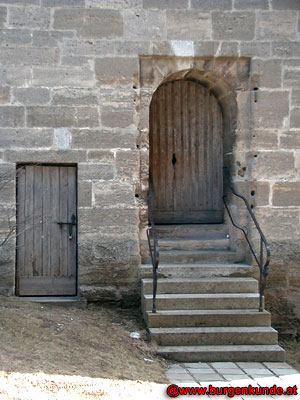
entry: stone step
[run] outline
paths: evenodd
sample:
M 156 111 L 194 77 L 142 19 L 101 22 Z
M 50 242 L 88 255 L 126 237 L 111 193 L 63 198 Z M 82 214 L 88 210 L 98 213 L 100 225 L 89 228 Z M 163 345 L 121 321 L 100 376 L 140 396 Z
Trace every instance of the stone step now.
M 158 345 L 163 346 L 172 346 L 209 345 L 243 345 L 264 344 L 268 345 L 273 344 L 277 344 L 277 331 L 270 327 L 178 327 L 174 328 L 150 328 L 151 336 Z
M 229 238 L 221 238 L 217 239 L 213 238 L 209 239 L 198 239 L 200 238 L 194 239 L 187 238 L 183 239 L 159 239 L 158 242 L 159 248 L 161 251 L 170 250 L 192 250 L 196 249 L 201 250 L 213 249 L 222 250 L 229 249 L 230 245 L 230 241 Z
M 236 361 L 277 362 L 282 362 L 285 358 L 285 352 L 280 346 L 276 345 L 208 345 L 204 346 L 158 346 L 158 355 L 171 360 L 175 360 L 181 362 L 197 362 L 201 360 L 201 362 Z
M 239 309 L 254 309 L 259 307 L 259 294 L 255 293 L 236 293 L 224 294 L 158 294 L 156 297 L 156 304 L 157 310 L 217 310 L 224 309 L 228 310 Z M 152 295 L 146 294 L 148 295 L 144 295 L 145 306 L 147 311 L 152 310 Z
M 214 277 L 227 277 L 231 276 L 240 277 L 250 276 L 253 271 L 253 267 L 249 265 L 240 263 L 178 263 L 166 263 L 160 262 L 158 270 L 158 276 L 162 278 L 191 278 Z M 141 267 L 141 278 L 151 278 L 153 274 L 152 269 L 153 269 L 152 264 L 143 264 Z
M 87 307 L 87 301 L 84 297 L 76 296 L 35 296 L 33 297 L 27 296 L 25 297 L 21 297 L 23 300 L 45 304 L 49 304 L 54 305 L 68 307 L 68 306 L 72 307 L 76 307 L 83 308 Z
M 226 224 L 179 224 L 177 225 L 157 225 L 155 226 L 157 234 L 160 238 L 164 238 L 163 237 L 172 239 L 177 238 L 201 238 L 205 239 L 226 237 L 228 234 L 228 228 Z
M 257 293 L 258 289 L 258 283 L 256 279 L 250 278 L 230 278 L 226 277 L 224 278 L 203 278 L 199 279 L 195 278 L 174 278 L 158 279 L 157 290 L 157 294 L 194 293 Z M 146 294 L 152 294 L 153 286 L 153 279 L 149 278 L 142 279 L 143 293 Z
M 241 326 L 245 327 L 254 326 L 270 326 L 271 322 L 271 318 L 270 313 L 266 311 L 260 312 L 256 309 L 225 310 L 160 310 L 155 313 L 149 312 L 144 312 L 144 316 L 146 320 L 148 328 L 167 327 L 237 327 Z
M 164 251 L 160 251 L 160 262 L 188 263 L 199 262 L 215 263 L 222 262 L 228 262 L 234 263 L 243 261 L 243 255 L 237 252 L 228 250 L 190 250 L 186 251 L 182 250 L 168 250 Z

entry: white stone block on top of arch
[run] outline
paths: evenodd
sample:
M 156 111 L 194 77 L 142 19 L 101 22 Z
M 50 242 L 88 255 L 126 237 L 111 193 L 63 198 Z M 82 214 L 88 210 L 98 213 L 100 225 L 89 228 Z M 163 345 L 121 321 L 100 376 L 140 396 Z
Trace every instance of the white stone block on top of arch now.
M 171 43 L 172 49 L 173 51 L 175 56 L 191 56 L 193 57 L 195 53 L 194 48 L 194 42 L 192 41 L 176 40 L 172 40 Z

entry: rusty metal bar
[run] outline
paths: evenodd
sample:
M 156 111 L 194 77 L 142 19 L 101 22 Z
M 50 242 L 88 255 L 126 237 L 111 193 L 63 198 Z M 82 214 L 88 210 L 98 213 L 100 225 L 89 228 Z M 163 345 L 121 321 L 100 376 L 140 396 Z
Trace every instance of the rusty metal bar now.
M 237 197 L 243 200 L 246 206 L 252 220 L 260 236 L 260 248 L 259 255 L 257 255 L 250 241 L 248 234 L 244 228 L 240 226 L 235 222 L 229 209 L 228 205 L 226 201 L 226 195 L 223 196 L 223 201 L 228 214 L 232 224 L 236 228 L 243 232 L 245 238 L 249 246 L 251 252 L 260 270 L 259 289 L 260 298 L 259 299 L 259 311 L 263 311 L 263 299 L 264 291 L 266 283 L 266 278 L 269 273 L 269 267 L 271 254 L 270 250 L 270 246 L 264 235 L 256 218 L 247 199 L 243 196 L 239 194 L 235 191 L 234 187 L 229 177 L 228 169 L 225 166 L 223 169 L 225 181 L 233 194 Z M 266 252 L 265 263 L 264 261 L 264 248 Z
M 153 297 L 152 312 L 155 313 L 156 311 L 156 304 L 157 282 L 157 276 L 159 261 L 159 252 L 158 239 L 153 216 L 151 204 L 151 200 L 155 195 L 155 188 L 152 177 L 151 172 L 149 174 L 149 181 L 150 185 L 151 193 L 149 193 L 147 197 L 148 213 L 149 225 L 146 231 L 147 235 L 149 250 L 151 258 L 153 270 Z M 153 245 L 151 242 L 151 236 L 153 240 Z

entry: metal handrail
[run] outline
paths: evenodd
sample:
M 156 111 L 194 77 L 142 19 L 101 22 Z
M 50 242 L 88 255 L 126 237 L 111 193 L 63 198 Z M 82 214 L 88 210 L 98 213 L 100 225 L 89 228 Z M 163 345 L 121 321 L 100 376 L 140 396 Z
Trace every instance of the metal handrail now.
M 223 196 L 223 201 L 228 214 L 232 224 L 236 228 L 242 231 L 249 246 L 251 252 L 255 260 L 258 265 L 260 271 L 259 288 L 260 299 L 259 300 L 259 311 L 263 311 L 263 297 L 264 291 L 266 284 L 266 278 L 269 273 L 269 267 L 271 254 L 270 250 L 270 246 L 264 235 L 247 199 L 243 196 L 239 194 L 235 191 L 234 187 L 229 177 L 228 169 L 225 167 L 223 168 L 224 176 L 225 180 L 232 193 L 237 197 L 243 200 L 258 232 L 260 236 L 260 251 L 258 257 L 250 241 L 248 234 L 245 229 L 237 224 L 234 220 L 230 211 L 227 203 L 225 199 L 226 195 Z M 264 260 L 264 247 L 266 252 L 265 263 Z
M 149 174 L 149 180 L 151 191 L 152 192 L 147 195 L 148 215 L 150 225 L 148 226 L 146 231 L 147 233 L 148 244 L 153 268 L 153 297 L 152 312 L 155 313 L 156 311 L 156 304 L 157 282 L 157 276 L 159 261 L 159 252 L 158 239 L 153 216 L 151 204 L 151 200 L 155 195 L 155 188 L 152 177 L 151 172 Z M 151 239 L 151 235 L 153 239 L 153 244 L 152 246 Z

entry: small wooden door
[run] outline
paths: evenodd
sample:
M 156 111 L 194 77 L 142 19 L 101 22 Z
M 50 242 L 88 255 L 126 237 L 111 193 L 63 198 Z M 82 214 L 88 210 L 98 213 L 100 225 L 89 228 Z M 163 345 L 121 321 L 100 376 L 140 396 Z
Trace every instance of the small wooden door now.
M 77 218 L 76 181 L 76 167 L 68 166 L 25 165 L 18 168 L 17 199 L 17 294 L 21 296 L 37 296 L 76 295 L 77 291 L 76 263 L 77 241 L 77 230 L 76 222 Z M 74 223 L 69 226 L 70 221 Z
M 150 108 L 150 169 L 156 190 L 156 195 L 153 199 L 153 214 L 156 223 L 218 223 L 223 221 L 223 204 L 222 200 L 223 188 L 222 172 L 223 158 L 223 142 L 222 137 L 223 127 L 222 112 L 216 99 L 210 91 L 195 81 L 181 81 L 169 82 L 160 86 L 154 94 Z

